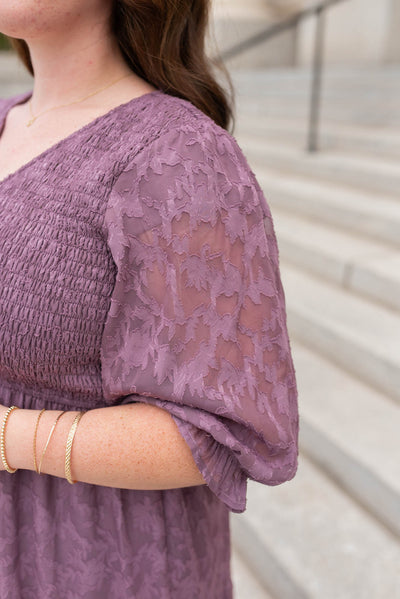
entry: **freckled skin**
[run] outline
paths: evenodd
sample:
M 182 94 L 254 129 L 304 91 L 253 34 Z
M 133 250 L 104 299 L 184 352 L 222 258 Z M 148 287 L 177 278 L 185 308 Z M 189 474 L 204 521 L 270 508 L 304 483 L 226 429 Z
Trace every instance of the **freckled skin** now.
M 0 31 L 9 36 L 25 40 L 29 47 L 35 72 L 35 78 L 40 80 L 35 85 L 36 107 L 44 103 L 41 81 L 46 80 L 46 88 L 49 80 L 59 85 L 61 76 L 72 79 L 71 89 L 76 79 L 77 87 L 83 88 L 79 83 L 79 69 L 91 67 L 95 79 L 101 78 L 100 67 L 104 72 L 118 69 L 122 62 L 114 49 L 115 45 L 111 40 L 110 19 L 112 0 L 65 0 L 54 2 L 54 0 L 0 0 Z M 97 57 L 97 66 L 88 54 L 91 50 Z M 59 96 L 66 94 L 60 86 Z M 58 103 L 55 96 L 53 104 Z M 108 54 L 110 59 L 104 59 Z
M 107 21 L 111 10 L 112 0 L 64 0 L 56 2 L 52 0 L 0 0 L 0 31 L 7 35 L 27 40 L 49 35 L 53 36 L 59 33 L 64 33 L 75 29 L 79 22 L 82 29 L 88 23 L 94 24 Z

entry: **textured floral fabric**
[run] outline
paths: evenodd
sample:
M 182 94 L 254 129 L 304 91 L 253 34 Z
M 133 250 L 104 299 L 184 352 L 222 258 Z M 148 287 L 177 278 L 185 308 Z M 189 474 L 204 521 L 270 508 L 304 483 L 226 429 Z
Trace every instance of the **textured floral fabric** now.
M 37 156 L 0 182 L 0 390 L 2 404 L 35 409 L 90 409 L 133 402 L 151 403 L 169 412 L 189 446 L 207 485 L 161 491 L 139 491 L 76 483 L 30 471 L 0 472 L 0 596 L 9 599 L 55 598 L 231 599 L 229 512 L 245 511 L 247 478 L 272 486 L 292 479 L 297 469 L 299 425 L 296 382 L 286 325 L 285 300 L 280 278 L 278 250 L 269 205 L 235 138 L 186 101 L 157 90 L 116 107 Z M 28 100 L 30 92 L 0 101 L 0 134 L 10 107 Z

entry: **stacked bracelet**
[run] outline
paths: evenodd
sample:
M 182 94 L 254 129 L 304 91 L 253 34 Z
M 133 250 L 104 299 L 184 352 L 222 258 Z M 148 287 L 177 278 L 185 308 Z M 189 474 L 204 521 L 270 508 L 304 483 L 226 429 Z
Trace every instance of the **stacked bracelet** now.
M 71 457 L 72 445 L 78 424 L 85 411 L 81 411 L 76 415 L 70 428 L 66 444 L 65 459 L 65 475 L 69 483 L 74 484 L 78 481 L 72 480 L 71 471 Z M 65 412 L 64 410 L 59 414 L 54 423 L 51 430 L 44 448 L 39 465 L 37 469 L 36 452 L 36 446 L 37 432 L 40 419 L 45 410 L 44 408 L 39 412 L 35 427 L 33 443 L 33 455 L 34 469 L 39 475 L 44 455 L 58 421 Z M 5 430 L 8 417 L 12 410 L 20 408 L 17 406 L 11 406 L 5 413 L 1 429 L 0 440 L 0 451 L 3 464 L 5 469 L 10 473 L 14 473 L 18 470 L 10 467 L 7 461 L 5 451 Z
M 37 419 L 35 428 L 34 432 L 33 445 L 33 456 L 34 468 L 37 473 L 39 473 L 38 471 L 36 459 L 36 444 L 37 432 L 40 418 L 45 411 L 44 407 L 39 413 Z
M 62 411 L 57 417 L 52 427 L 43 451 L 39 465 L 38 472 L 39 476 L 41 473 L 41 466 L 45 452 L 47 448 L 56 425 L 58 421 L 65 412 L 66 411 Z
M 10 467 L 6 459 L 5 450 L 5 430 L 6 424 L 8 417 L 12 410 L 20 408 L 17 406 L 10 406 L 5 414 L 2 425 L 0 439 L 0 448 L 2 461 L 5 468 L 9 473 L 13 473 L 17 471 L 17 468 L 14 469 Z
M 68 437 L 66 446 L 65 461 L 65 474 L 67 479 L 70 484 L 74 484 L 78 481 L 72 481 L 71 470 L 71 455 L 72 445 L 76 430 L 78 424 L 85 411 L 81 412 L 78 412 L 71 426 Z

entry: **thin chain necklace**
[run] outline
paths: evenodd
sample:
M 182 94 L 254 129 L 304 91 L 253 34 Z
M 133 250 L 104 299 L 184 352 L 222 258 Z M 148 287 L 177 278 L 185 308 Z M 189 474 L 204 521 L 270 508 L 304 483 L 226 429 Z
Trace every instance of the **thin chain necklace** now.
M 42 112 L 35 116 L 33 115 L 31 105 L 31 97 L 28 103 L 30 113 L 32 118 L 27 122 L 26 127 L 30 127 L 38 117 L 51 110 L 62 107 L 81 102 L 88 98 L 113 85 L 122 79 L 132 75 L 128 74 L 117 79 L 113 81 L 109 84 L 79 100 L 64 104 L 53 107 Z

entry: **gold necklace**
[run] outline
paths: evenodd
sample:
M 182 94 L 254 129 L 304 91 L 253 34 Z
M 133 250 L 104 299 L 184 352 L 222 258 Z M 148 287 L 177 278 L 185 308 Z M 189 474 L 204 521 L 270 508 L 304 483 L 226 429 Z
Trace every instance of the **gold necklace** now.
M 33 115 L 31 105 L 31 97 L 29 100 L 28 104 L 30 112 L 32 118 L 28 121 L 26 125 L 27 127 L 31 126 L 36 119 L 43 114 L 51 110 L 61 107 L 68 106 L 75 103 L 79 103 L 92 96 L 109 87 L 124 78 L 132 75 L 128 74 L 117 79 L 113 81 L 109 84 L 94 92 L 86 96 L 80 100 L 74 101 L 69 103 L 56 106 L 46 110 L 42 112 L 35 116 Z

